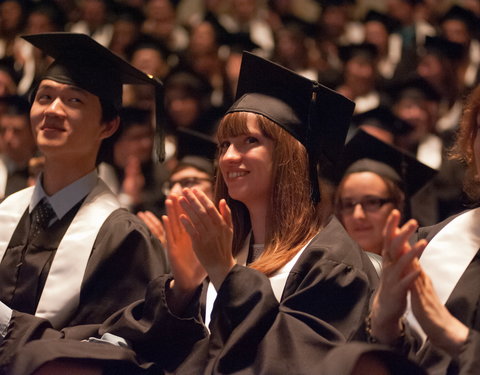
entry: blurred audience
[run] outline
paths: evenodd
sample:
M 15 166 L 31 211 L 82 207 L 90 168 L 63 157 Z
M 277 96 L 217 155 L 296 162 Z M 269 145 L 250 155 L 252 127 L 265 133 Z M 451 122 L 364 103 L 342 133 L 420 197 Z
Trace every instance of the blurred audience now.
M 18 96 L 0 97 L 0 105 L 1 109 L 0 118 L 0 149 L 2 150 L 0 154 L 0 200 L 11 194 L 28 186 L 29 170 L 29 160 L 35 156 L 37 150 L 35 140 L 31 128 L 29 114 L 30 104 L 23 98 Z

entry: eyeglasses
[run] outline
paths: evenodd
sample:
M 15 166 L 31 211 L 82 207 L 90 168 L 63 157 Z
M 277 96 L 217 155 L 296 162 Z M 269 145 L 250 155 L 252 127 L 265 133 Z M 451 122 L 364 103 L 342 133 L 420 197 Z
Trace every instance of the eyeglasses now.
M 389 198 L 371 197 L 365 197 L 357 201 L 351 200 L 340 200 L 340 212 L 343 214 L 351 214 L 354 212 L 356 205 L 360 204 L 364 212 L 374 212 L 378 211 L 381 207 L 387 203 L 393 202 L 393 200 Z
M 192 177 L 182 178 L 184 179 L 166 181 L 162 186 L 162 191 L 166 197 L 167 196 L 168 196 L 175 185 L 179 183 L 182 188 L 191 188 L 199 185 L 203 181 L 212 183 L 214 182 L 210 179 L 206 178 Z

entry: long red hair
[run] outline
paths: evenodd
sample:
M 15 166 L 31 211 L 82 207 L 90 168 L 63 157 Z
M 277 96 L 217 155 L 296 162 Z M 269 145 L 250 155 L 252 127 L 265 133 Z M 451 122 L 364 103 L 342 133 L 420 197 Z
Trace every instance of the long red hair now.
M 273 186 L 268 208 L 266 222 L 266 235 L 264 253 L 249 266 L 269 276 L 273 274 L 294 257 L 297 252 L 314 236 L 318 233 L 322 226 L 321 205 L 312 203 L 307 153 L 305 147 L 285 130 L 264 116 L 255 115 L 263 135 L 274 141 L 272 177 Z M 215 200 L 217 204 L 221 198 L 225 199 L 232 211 L 232 217 L 234 229 L 233 246 L 232 252 L 236 255 L 242 247 L 251 228 L 248 210 L 244 204 L 231 198 L 228 194 L 228 189 L 223 179 L 219 174 L 216 184 Z M 219 125 L 217 136 L 219 144 L 228 137 L 234 137 L 248 133 L 247 112 L 238 112 L 225 115 Z

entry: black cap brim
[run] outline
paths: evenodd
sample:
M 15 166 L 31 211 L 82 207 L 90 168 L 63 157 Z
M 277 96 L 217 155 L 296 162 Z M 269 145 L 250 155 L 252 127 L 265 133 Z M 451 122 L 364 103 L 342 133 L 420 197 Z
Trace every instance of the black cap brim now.
M 399 184 L 409 198 L 411 197 L 436 175 L 437 171 L 420 162 L 413 156 L 408 153 L 393 146 L 385 143 L 361 130 L 358 131 L 345 146 L 341 164 L 339 181 L 343 175 L 355 172 L 370 171 L 391 179 Z

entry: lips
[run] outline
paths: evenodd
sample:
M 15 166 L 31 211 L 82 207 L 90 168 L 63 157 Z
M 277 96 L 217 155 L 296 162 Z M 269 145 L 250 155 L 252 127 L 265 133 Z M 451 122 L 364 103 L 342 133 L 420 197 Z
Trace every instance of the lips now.
M 40 130 L 45 131 L 57 131 L 62 132 L 66 131 L 62 126 L 54 124 L 49 123 L 47 124 L 43 124 L 40 128 Z
M 244 171 L 231 171 L 233 172 L 228 172 L 227 175 L 228 179 L 234 179 L 240 177 L 242 177 L 248 174 L 250 172 Z

